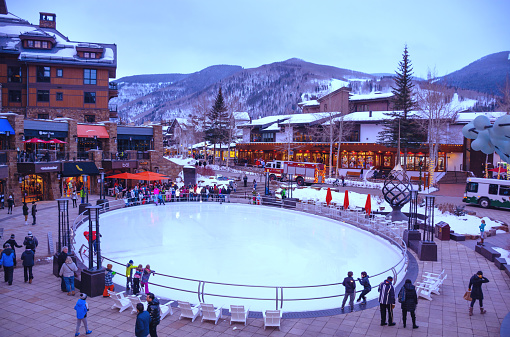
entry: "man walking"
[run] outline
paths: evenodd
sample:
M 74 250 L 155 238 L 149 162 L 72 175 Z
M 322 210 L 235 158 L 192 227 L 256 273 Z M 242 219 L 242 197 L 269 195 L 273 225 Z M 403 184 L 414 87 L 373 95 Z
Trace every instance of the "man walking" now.
M 29 231 L 23 243 L 23 244 L 26 248 L 27 249 L 31 249 L 34 253 L 36 252 L 36 248 L 38 245 L 38 239 L 33 236 L 31 231 Z
M 151 337 L 157 337 L 157 333 L 156 330 L 157 326 L 160 322 L 160 312 L 159 301 L 155 296 L 154 294 L 149 292 L 146 297 L 148 304 L 147 310 L 149 313 L 151 319 L 150 321 L 149 328 L 149 332 Z
M 36 225 L 36 215 L 37 211 L 36 206 L 37 206 L 34 200 L 32 203 L 31 213 L 33 218 L 33 221 L 32 225 Z
M 343 280 L 342 284 L 345 288 L 345 293 L 342 304 L 341 309 L 343 311 L 347 300 L 349 297 L 349 303 L 351 311 L 352 312 L 354 308 L 354 301 L 356 284 L 352 276 L 353 276 L 353 272 L 349 271 L 347 277 Z
M 32 269 L 34 265 L 34 253 L 31 249 L 27 249 L 22 253 L 21 260 L 23 260 L 24 272 L 24 283 L 28 282 L 32 285 L 33 274 Z
M 137 317 L 135 325 L 135 336 L 138 337 L 146 337 L 150 333 L 149 329 L 150 321 L 150 316 L 148 312 L 144 310 L 144 306 L 142 303 L 138 303 L 136 307 L 137 311 Z
M 387 325 L 390 326 L 394 326 L 396 323 L 393 322 L 393 308 L 395 304 L 395 295 L 394 288 L 392 284 L 393 279 L 390 275 L 386 280 L 380 284 L 378 289 L 379 293 L 380 310 L 381 316 L 381 326 Z M 386 312 L 388 312 L 388 323 L 386 323 Z

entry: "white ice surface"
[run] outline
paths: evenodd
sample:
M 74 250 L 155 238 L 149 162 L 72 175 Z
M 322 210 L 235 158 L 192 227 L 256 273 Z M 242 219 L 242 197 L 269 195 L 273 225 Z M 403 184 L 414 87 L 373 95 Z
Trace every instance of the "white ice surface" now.
M 167 203 L 166 206 L 139 206 L 106 213 L 100 217 L 102 239 L 101 246 L 103 255 L 125 265 L 132 258 L 135 264 L 148 264 L 158 273 L 208 281 L 249 285 L 288 286 L 320 285 L 341 282 L 349 270 L 358 278 L 362 270 L 371 275 L 384 271 L 398 263 L 401 257 L 398 249 L 382 239 L 354 227 L 321 217 L 297 212 L 250 205 L 206 203 Z M 272 300 L 262 301 L 221 298 L 206 295 L 205 300 L 216 305 L 241 304 L 249 305 L 252 311 L 275 308 L 275 288 L 264 289 L 206 284 L 204 290 L 208 293 L 247 297 L 264 297 Z M 194 293 L 181 292 L 151 285 L 150 290 L 163 297 L 198 303 L 196 292 L 199 282 L 183 281 L 156 275 L 150 277 L 150 282 L 189 290 Z M 284 299 L 326 296 L 343 293 L 343 286 L 332 286 L 323 288 L 284 289 Z M 322 300 L 285 302 L 283 311 L 301 311 L 339 307 L 341 298 Z M 77 248 L 86 243 L 83 234 L 87 226 L 83 226 L 78 229 Z M 372 286 L 376 286 L 393 272 L 388 272 L 371 280 Z M 126 279 L 118 274 L 113 281 L 124 286 Z M 125 267 L 115 264 L 113 270 L 125 275 Z M 375 298 L 378 293 L 374 288 L 368 298 Z

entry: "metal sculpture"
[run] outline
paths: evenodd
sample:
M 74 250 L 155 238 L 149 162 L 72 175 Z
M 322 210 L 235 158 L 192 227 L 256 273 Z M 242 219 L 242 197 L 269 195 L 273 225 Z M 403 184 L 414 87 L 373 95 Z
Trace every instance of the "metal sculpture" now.
M 392 208 L 392 212 L 387 215 L 393 221 L 409 220 L 401 211 L 403 206 L 410 201 L 412 187 L 408 176 L 400 164 L 397 164 L 393 170 L 389 174 L 387 178 L 385 179 L 382 191 L 385 200 Z

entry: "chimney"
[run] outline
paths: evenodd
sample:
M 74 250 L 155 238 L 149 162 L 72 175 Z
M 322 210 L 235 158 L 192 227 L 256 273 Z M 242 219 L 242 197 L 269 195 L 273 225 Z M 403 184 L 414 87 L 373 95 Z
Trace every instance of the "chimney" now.
M 51 28 L 56 29 L 56 14 L 52 13 L 48 13 L 40 12 L 40 18 L 39 27 L 44 28 Z
M 6 4 L 6 0 L 0 0 L 0 14 L 4 15 L 8 14 L 7 6 Z

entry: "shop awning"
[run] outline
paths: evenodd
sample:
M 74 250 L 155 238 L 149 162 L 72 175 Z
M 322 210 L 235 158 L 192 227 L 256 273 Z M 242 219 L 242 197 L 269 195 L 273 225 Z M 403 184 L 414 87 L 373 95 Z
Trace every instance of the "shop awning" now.
M 67 177 L 79 176 L 84 175 L 99 175 L 99 171 L 94 162 L 65 162 L 63 168 L 62 176 Z
M 83 138 L 95 138 L 93 137 L 102 138 L 109 138 L 109 136 L 105 126 L 99 125 L 77 125 L 77 131 L 78 137 Z
M 14 135 L 15 133 L 14 129 L 12 127 L 7 119 L 3 118 L 1 118 L 0 121 L 0 134 L 5 134 Z

